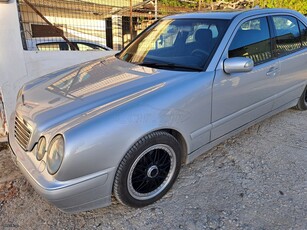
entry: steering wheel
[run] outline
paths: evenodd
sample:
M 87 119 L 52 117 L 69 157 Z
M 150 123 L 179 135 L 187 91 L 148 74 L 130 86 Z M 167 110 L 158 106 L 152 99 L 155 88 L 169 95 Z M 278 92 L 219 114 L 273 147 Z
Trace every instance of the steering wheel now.
M 205 56 L 209 57 L 208 56 L 210 55 L 209 52 L 208 52 L 204 50 L 198 49 L 194 49 L 196 50 L 193 50 L 191 54 L 194 56 L 197 56 L 203 58 Z

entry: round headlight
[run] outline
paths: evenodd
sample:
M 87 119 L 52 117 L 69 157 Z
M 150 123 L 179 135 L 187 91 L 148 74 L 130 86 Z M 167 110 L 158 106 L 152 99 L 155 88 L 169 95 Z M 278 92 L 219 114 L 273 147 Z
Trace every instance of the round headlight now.
M 58 171 L 61 165 L 62 161 L 64 157 L 64 140 L 62 136 L 61 135 L 57 135 L 57 136 L 53 138 L 48 149 L 47 154 L 47 168 L 49 173 L 53 175 L 54 174 Z
M 45 137 L 41 137 L 39 140 L 37 149 L 36 158 L 39 161 L 41 161 L 43 158 L 45 154 L 46 150 L 46 141 Z

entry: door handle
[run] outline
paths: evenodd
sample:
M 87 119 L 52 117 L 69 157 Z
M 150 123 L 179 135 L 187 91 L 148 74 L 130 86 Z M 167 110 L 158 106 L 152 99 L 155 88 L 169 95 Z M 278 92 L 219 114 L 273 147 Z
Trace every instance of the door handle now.
M 276 76 L 279 69 L 277 68 L 279 67 L 271 67 L 267 73 L 265 74 L 269 77 L 275 77 Z

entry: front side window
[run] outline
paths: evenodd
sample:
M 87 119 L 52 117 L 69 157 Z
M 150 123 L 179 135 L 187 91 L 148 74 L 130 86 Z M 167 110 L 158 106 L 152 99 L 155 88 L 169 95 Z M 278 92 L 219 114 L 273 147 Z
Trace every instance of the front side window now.
M 229 20 L 199 19 L 166 19 L 160 21 L 145 31 L 118 55 L 118 58 L 124 61 L 150 67 L 161 68 L 171 70 L 179 70 L 202 71 L 209 61 L 211 57 L 224 34 L 229 23 Z
M 275 28 L 276 38 L 276 47 L 277 55 L 280 56 L 287 55 L 285 54 L 291 53 L 301 48 L 302 44 L 301 43 L 300 35 L 300 31 L 296 18 L 289 16 L 273 16 L 273 23 Z
M 268 61 L 272 58 L 270 35 L 268 23 L 266 17 L 261 18 L 253 19 L 243 23 L 238 30 L 229 48 L 228 57 L 245 57 L 250 58 L 254 61 L 255 65 Z

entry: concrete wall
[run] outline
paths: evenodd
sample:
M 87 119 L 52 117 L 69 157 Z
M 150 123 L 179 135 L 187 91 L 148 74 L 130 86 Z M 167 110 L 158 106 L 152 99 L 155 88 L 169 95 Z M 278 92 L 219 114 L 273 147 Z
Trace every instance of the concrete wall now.
M 85 52 L 75 51 L 40 52 L 32 51 L 24 51 L 22 45 L 16 0 L 10 0 L 9 3 L 0 3 L 0 100 L 2 98 L 4 106 L 4 112 L 0 105 L 0 136 L 4 126 L 7 129 L 4 117 L 8 118 L 14 110 L 16 97 L 18 91 L 23 84 L 33 79 L 48 73 L 73 65 L 84 62 L 115 53 L 116 52 L 94 51 Z

